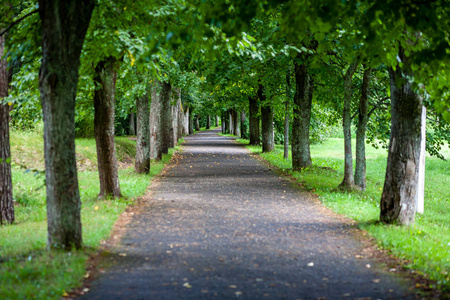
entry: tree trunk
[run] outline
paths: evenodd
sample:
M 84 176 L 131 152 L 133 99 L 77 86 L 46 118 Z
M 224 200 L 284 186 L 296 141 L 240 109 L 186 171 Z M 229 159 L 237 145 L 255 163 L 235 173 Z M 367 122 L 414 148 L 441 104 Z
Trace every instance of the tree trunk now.
M 184 135 L 188 135 L 189 133 L 189 123 L 190 109 L 187 105 L 183 114 L 183 133 Z
M 94 125 L 97 153 L 98 167 L 100 183 L 100 189 L 99 198 L 103 199 L 111 196 L 115 198 L 121 196 L 118 174 L 118 167 L 115 148 L 114 120 L 115 114 L 115 89 L 117 61 L 115 58 L 109 58 L 99 62 L 95 69 L 94 81 L 99 84 L 94 93 Z
M 264 93 L 263 85 L 259 85 L 258 94 L 258 98 L 260 99 L 260 103 L 262 104 L 261 108 L 261 112 L 262 142 L 262 152 L 270 152 L 274 150 L 274 142 L 273 119 L 273 113 L 271 105 L 269 103 L 265 103 L 266 99 L 266 95 Z
M 58 0 L 39 0 L 39 12 L 41 21 L 42 41 L 42 59 L 39 77 L 39 87 L 43 112 L 44 126 L 44 146 L 47 201 L 48 247 L 70 250 L 74 247 L 81 248 L 82 238 L 80 211 L 81 205 L 78 186 L 75 150 L 75 127 L 74 123 L 75 111 L 75 101 L 77 88 L 81 49 L 94 7 L 96 1 L 90 0 L 68 0 L 63 2 Z
M 222 134 L 226 134 L 226 126 L 225 126 L 226 124 L 224 114 L 226 113 L 222 112 L 221 117 L 221 126 Z
M 358 62 L 354 62 L 350 64 L 350 65 L 344 77 L 344 98 L 343 121 L 343 125 L 345 158 L 344 177 L 342 182 L 339 186 L 339 188 L 346 189 L 353 189 L 355 186 L 353 174 L 353 161 L 351 139 L 351 113 L 352 91 L 352 81 L 353 75 L 357 68 L 359 63 Z
M 160 125 L 160 108 L 161 104 L 160 97 L 160 85 L 159 81 L 155 80 L 153 84 L 152 83 L 151 92 L 150 118 L 149 122 L 150 124 L 150 159 L 158 159 L 158 153 L 161 152 L 160 145 L 160 141 L 159 137 L 160 135 L 159 131 Z
M 207 117 L 206 129 L 210 129 L 211 125 L 211 117 L 209 114 Z
M 181 89 L 178 88 L 176 91 L 177 91 L 177 115 L 178 113 L 177 122 L 178 122 L 177 127 L 177 133 L 176 144 L 178 144 L 178 142 L 183 136 L 184 116 L 182 108 L 181 95 Z
M 395 70 L 389 67 L 391 98 L 391 127 L 390 140 L 385 181 L 380 203 L 380 221 L 391 224 L 396 223 L 404 225 L 412 225 L 415 220 L 415 198 L 417 186 L 421 137 L 421 124 L 422 102 L 420 95 L 415 92 L 411 84 L 410 80 L 413 76 L 408 59 L 405 54 L 403 49 L 400 49 L 399 57 L 403 64 L 401 68 L 398 64 Z
M 135 115 L 133 111 L 130 114 L 130 120 L 129 131 L 129 135 L 133 136 L 136 135 L 136 130 Z M 139 101 L 138 99 L 137 101 Z
M 246 116 L 244 110 L 243 112 L 242 110 L 240 119 L 241 131 L 241 138 L 245 139 L 247 136 L 246 131 L 247 133 L 246 122 L 245 124 L 246 118 Z
M 229 109 L 227 113 L 228 115 L 229 130 L 229 134 L 233 135 L 235 134 L 234 123 L 234 109 Z
M 12 224 L 15 220 L 13 196 L 12 191 L 11 160 L 9 130 L 9 117 L 10 107 L 7 103 L 2 104 L 2 99 L 8 96 L 9 78 L 9 72 L 7 66 L 8 64 L 5 55 L 5 35 L 2 36 L 0 36 L 0 225 L 7 223 Z
M 216 127 L 219 126 L 219 118 L 216 114 L 215 119 L 215 125 Z
M 150 169 L 150 123 L 149 119 L 150 115 L 149 110 L 149 94 L 147 91 L 143 96 L 138 98 L 136 102 L 137 118 L 137 127 L 136 146 L 136 150 L 135 169 L 137 173 L 149 173 Z
M 250 144 L 253 145 L 259 145 L 260 143 L 260 129 L 259 125 L 260 121 L 259 110 L 259 100 L 257 96 L 253 97 L 249 97 L 249 132 Z
M 290 76 L 290 66 L 287 70 L 286 75 L 286 93 L 285 108 L 284 129 L 284 159 L 288 159 L 289 155 L 289 132 L 290 112 L 290 93 L 291 89 Z
M 230 114 L 228 109 L 225 113 L 225 133 L 227 134 L 231 134 L 231 130 L 230 125 L 231 124 L 230 119 Z
M 190 135 L 194 134 L 194 122 L 193 109 L 190 109 L 189 116 L 189 133 Z
M 195 125 L 195 129 L 196 131 L 200 131 L 199 118 L 200 118 L 197 114 L 195 117 L 195 123 L 194 123 Z
M 309 136 L 312 102 L 314 84 L 313 79 L 308 73 L 307 66 L 304 64 L 299 65 L 296 61 L 295 64 L 296 92 L 294 96 L 294 114 L 292 130 L 292 141 L 291 145 L 293 170 L 300 170 L 311 165 L 312 164 L 310 152 L 310 145 Z
M 169 82 L 161 81 L 160 108 L 160 113 L 159 134 L 159 138 L 160 148 L 157 155 L 158 159 L 161 159 L 163 154 L 167 154 L 170 146 L 171 134 L 170 128 L 172 123 L 171 116 L 171 105 L 170 96 L 171 86 Z
M 239 137 L 241 136 L 240 121 L 240 115 L 234 108 L 233 110 L 233 119 L 234 123 L 233 128 L 234 126 L 234 135 L 238 136 Z
M 369 67 L 365 68 L 363 76 L 363 81 L 361 89 L 361 96 L 359 106 L 359 114 L 357 130 L 356 135 L 356 150 L 355 173 L 355 184 L 359 189 L 364 191 L 366 188 L 366 169 L 365 146 L 365 136 L 367 127 L 368 117 L 368 104 L 369 88 L 371 73 L 371 68 Z
M 178 142 L 178 109 L 179 111 L 177 93 L 175 88 L 172 88 L 171 93 L 171 118 L 172 122 L 171 129 L 171 133 L 170 146 L 171 148 L 175 147 Z

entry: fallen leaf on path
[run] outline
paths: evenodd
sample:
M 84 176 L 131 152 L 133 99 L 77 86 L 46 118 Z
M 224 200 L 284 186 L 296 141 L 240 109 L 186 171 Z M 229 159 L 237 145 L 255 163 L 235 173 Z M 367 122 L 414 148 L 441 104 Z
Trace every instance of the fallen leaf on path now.
M 235 289 L 236 288 L 238 287 L 235 285 L 230 285 L 227 287 Z
M 311 262 L 306 265 L 310 267 L 314 266 L 314 264 L 315 263 Z
M 189 289 L 193 287 L 187 282 L 183 284 L 183 287 L 188 288 L 189 288 Z

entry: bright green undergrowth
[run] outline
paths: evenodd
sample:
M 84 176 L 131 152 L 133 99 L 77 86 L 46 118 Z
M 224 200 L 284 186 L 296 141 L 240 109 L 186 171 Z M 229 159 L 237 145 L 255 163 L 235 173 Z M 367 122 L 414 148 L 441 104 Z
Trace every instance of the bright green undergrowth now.
M 398 226 L 389 226 L 379 223 L 379 204 L 384 180 L 387 157 L 387 151 L 367 146 L 366 152 L 367 166 L 367 192 L 344 192 L 337 189 L 343 178 L 344 162 L 344 153 L 343 139 L 337 138 L 331 138 L 323 143 L 311 146 L 311 153 L 313 166 L 300 172 L 292 172 L 291 156 L 287 161 L 283 157 L 283 146 L 276 146 L 275 152 L 267 153 L 261 153 L 261 146 L 246 146 L 252 151 L 260 154 L 263 158 L 279 168 L 283 169 L 304 185 L 306 189 L 317 194 L 322 202 L 337 213 L 342 214 L 358 222 L 360 227 L 370 233 L 377 241 L 381 247 L 388 249 L 396 256 L 408 260 L 408 267 L 417 271 L 437 282 L 438 287 L 446 291 L 450 291 L 450 161 L 443 161 L 434 157 L 426 157 L 425 210 L 424 215 L 417 215 L 415 225 L 409 228 Z M 443 153 L 445 157 L 450 158 L 450 152 L 447 147 Z M 240 140 L 241 143 L 248 144 L 247 140 Z
M 84 250 L 68 252 L 46 251 L 47 229 L 44 178 L 43 171 L 43 147 L 42 136 L 32 132 L 12 132 L 11 139 L 13 160 L 20 154 L 20 164 L 13 164 L 13 189 L 14 197 L 18 205 L 15 206 L 16 220 L 14 225 L 0 227 L 0 299 L 60 299 L 65 292 L 80 285 L 86 271 L 85 266 L 88 258 L 100 245 L 101 241 L 109 237 L 113 224 L 128 205 L 132 204 L 136 198 L 144 194 L 152 178 L 159 173 L 172 156 L 174 149 L 159 162 L 152 162 L 150 175 L 134 173 L 133 164 L 123 165 L 127 162 L 131 162 L 135 154 L 135 142 L 126 138 L 116 138 L 117 155 L 122 167 L 119 171 L 119 180 L 123 198 L 114 200 L 97 200 L 99 189 L 98 173 L 96 169 L 96 152 L 94 139 L 80 139 L 76 141 L 78 168 L 82 170 L 78 172 L 80 194 L 82 201 L 82 225 Z

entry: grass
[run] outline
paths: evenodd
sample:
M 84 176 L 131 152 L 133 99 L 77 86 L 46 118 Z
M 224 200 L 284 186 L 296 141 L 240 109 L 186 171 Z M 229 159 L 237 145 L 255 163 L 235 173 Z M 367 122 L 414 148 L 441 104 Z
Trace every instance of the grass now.
M 343 138 L 331 138 L 323 143 L 311 146 L 311 153 L 313 166 L 300 172 L 292 171 L 291 156 L 287 161 L 283 157 L 283 147 L 277 145 L 275 151 L 268 153 L 261 153 L 261 146 L 246 146 L 253 152 L 260 153 L 261 157 L 279 168 L 284 170 L 304 185 L 306 189 L 318 195 L 321 201 L 329 208 L 358 222 L 360 227 L 365 230 L 376 239 L 380 247 L 390 250 L 395 256 L 407 260 L 407 267 L 435 282 L 435 286 L 445 292 L 450 292 L 450 161 L 443 161 L 433 157 L 426 156 L 425 209 L 424 215 L 417 215 L 415 225 L 411 227 L 393 226 L 384 225 L 378 222 L 380 213 L 379 204 L 385 175 L 387 152 L 383 149 L 378 149 L 368 146 L 366 150 L 367 168 L 367 192 L 343 192 L 336 189 L 343 178 L 344 163 L 343 148 Z M 450 157 L 450 152 L 447 148 L 443 153 L 445 157 Z M 247 140 L 238 139 L 241 143 L 248 144 Z
M 99 189 L 95 143 L 94 139 L 77 139 L 76 144 L 79 186 L 82 203 L 83 250 L 67 252 L 46 250 L 47 228 L 44 177 L 43 148 L 42 135 L 35 132 L 11 132 L 13 192 L 17 204 L 15 208 L 16 224 L 0 227 L 0 299 L 59 299 L 68 291 L 80 285 L 86 272 L 86 262 L 90 254 L 100 247 L 101 241 L 108 238 L 114 223 L 127 206 L 133 203 L 134 199 L 144 194 L 153 177 L 159 173 L 172 156 L 174 149 L 159 162 L 152 162 L 150 175 L 135 173 L 131 163 L 135 153 L 135 142 L 125 138 L 116 138 L 116 150 L 120 165 L 119 178 L 123 198 L 115 200 L 97 200 Z

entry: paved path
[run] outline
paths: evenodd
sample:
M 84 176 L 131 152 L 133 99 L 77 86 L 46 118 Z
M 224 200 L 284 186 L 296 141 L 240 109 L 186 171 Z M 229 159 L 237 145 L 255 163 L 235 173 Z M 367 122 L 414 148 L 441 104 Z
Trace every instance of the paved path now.
M 176 161 L 152 187 L 153 193 L 142 205 L 134 215 L 120 241 L 104 260 L 112 266 L 93 283 L 90 291 L 80 299 L 416 299 L 413 295 L 407 295 L 408 288 L 412 283 L 384 270 L 368 258 L 356 231 L 350 224 L 331 214 L 316 201 L 312 200 L 291 181 L 277 174 L 230 138 L 217 136 L 218 131 L 207 131 L 186 138 L 186 145 Z

